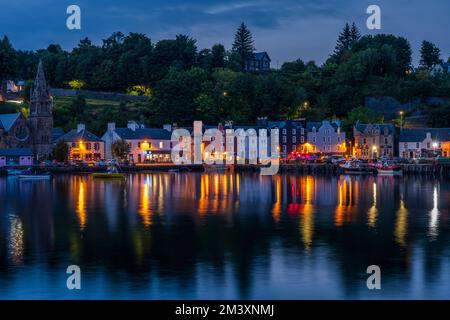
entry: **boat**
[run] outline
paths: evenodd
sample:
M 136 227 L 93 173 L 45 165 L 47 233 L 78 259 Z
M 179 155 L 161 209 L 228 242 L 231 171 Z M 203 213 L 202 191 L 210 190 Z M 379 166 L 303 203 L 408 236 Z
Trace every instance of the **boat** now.
M 389 164 L 385 163 L 380 165 L 379 165 L 376 167 L 378 176 L 379 175 L 402 175 L 403 172 L 402 171 L 401 167 L 398 166 L 394 164 Z
M 374 170 L 374 169 L 369 166 L 365 166 L 361 163 L 358 161 L 348 161 L 343 165 L 341 166 L 346 174 L 355 174 L 359 175 L 364 174 L 373 174 Z
M 121 179 L 125 178 L 125 174 L 123 173 L 122 173 L 105 172 L 101 173 L 94 173 L 91 175 L 95 178 L 104 179 Z

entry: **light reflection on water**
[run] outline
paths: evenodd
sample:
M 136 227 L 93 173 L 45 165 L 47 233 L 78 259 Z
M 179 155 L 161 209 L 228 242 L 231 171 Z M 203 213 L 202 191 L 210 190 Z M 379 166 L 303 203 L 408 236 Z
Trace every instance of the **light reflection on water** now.
M 418 177 L 395 177 L 321 176 L 280 175 L 269 177 L 252 174 L 209 174 L 150 173 L 130 175 L 125 181 L 94 180 L 89 175 L 58 176 L 51 182 L 33 182 L 19 181 L 12 177 L 0 179 L 0 292 L 0 298 L 43 298 L 48 299 L 71 298 L 163 299 L 302 298 L 450 298 L 450 277 L 449 222 L 450 182 Z M 79 264 L 83 273 L 83 291 L 77 292 L 65 290 L 66 269 L 69 264 Z M 372 264 L 380 265 L 382 272 L 382 291 L 374 292 L 366 290 L 366 267 Z

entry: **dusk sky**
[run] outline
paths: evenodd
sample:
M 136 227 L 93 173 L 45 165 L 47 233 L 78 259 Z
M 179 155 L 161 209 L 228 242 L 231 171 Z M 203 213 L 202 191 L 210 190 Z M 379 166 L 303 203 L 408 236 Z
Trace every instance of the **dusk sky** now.
M 321 64 L 333 50 L 338 33 L 346 22 L 356 22 L 362 34 L 391 33 L 409 38 L 414 54 L 414 63 L 418 62 L 418 53 L 421 41 L 426 39 L 438 45 L 445 60 L 450 56 L 450 1 L 446 0 L 305 0 L 197 0 L 193 1 L 179 0 L 69 0 L 0 0 L 0 35 L 7 34 L 16 49 L 37 49 L 46 47 L 51 43 L 61 44 L 64 49 L 71 50 L 82 37 L 89 37 L 94 43 L 99 44 L 114 31 L 146 33 L 154 42 L 164 38 L 171 38 L 180 33 L 187 34 L 197 39 L 199 48 L 209 47 L 216 43 L 223 43 L 228 50 L 231 46 L 234 32 L 241 21 L 246 22 L 253 33 L 257 51 L 267 51 L 271 57 L 273 67 L 281 66 L 283 62 L 297 59 L 314 60 Z M 366 10 L 369 4 L 378 4 L 382 11 L 382 29 L 375 32 L 366 29 Z M 82 29 L 73 31 L 66 28 L 66 7 L 71 4 L 80 5 L 82 12 Z

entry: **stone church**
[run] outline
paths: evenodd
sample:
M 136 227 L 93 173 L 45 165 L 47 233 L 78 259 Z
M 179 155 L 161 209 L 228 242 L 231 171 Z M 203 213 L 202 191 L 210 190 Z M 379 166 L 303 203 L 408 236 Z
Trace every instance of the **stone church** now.
M 52 112 L 53 106 L 53 100 L 49 92 L 44 73 L 42 62 L 40 61 L 38 67 L 35 81 L 31 91 L 30 104 L 29 108 L 30 112 L 28 120 L 20 113 L 0 115 L 0 148 L 31 148 L 36 160 L 49 159 L 53 149 L 52 139 L 53 125 L 53 116 Z

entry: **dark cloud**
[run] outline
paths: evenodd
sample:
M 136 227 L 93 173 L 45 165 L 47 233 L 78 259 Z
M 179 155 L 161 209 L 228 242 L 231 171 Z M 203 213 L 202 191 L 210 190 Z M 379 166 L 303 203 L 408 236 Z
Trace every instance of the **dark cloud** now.
M 446 33 L 450 28 L 448 16 L 450 5 L 449 0 L 369 0 L 223 0 L 219 1 L 207 0 L 186 1 L 182 0 L 131 0 L 127 1 L 109 0 L 39 0 L 17 0 L 11 1 L 1 0 L 0 19 L 0 30 L 9 36 L 18 49 L 36 49 L 44 47 L 51 43 L 61 43 L 66 50 L 74 47 L 82 37 L 88 37 L 98 43 L 114 31 L 131 32 L 144 32 L 155 41 L 182 33 L 189 34 L 197 39 L 200 47 L 207 47 L 219 41 L 230 48 L 235 28 L 241 21 L 245 21 L 252 29 L 258 50 L 267 50 L 274 60 L 274 64 L 298 58 L 320 62 L 324 61 L 333 48 L 336 37 L 345 22 L 354 20 L 364 33 L 374 33 L 365 28 L 367 5 L 375 3 L 382 7 L 382 32 L 398 34 L 406 37 L 410 40 L 417 57 L 418 46 L 423 39 L 429 39 L 440 46 L 444 57 L 450 55 L 450 44 Z M 66 9 L 69 4 L 78 4 L 82 10 L 82 31 L 70 31 L 65 28 Z

